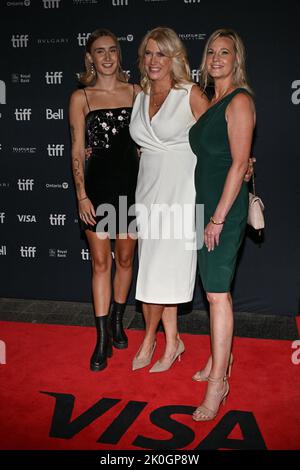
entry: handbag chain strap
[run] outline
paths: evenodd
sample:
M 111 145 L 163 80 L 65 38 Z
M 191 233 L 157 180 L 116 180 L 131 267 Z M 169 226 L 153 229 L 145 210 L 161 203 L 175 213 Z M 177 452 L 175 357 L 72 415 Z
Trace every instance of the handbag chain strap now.
M 253 171 L 252 178 L 252 185 L 253 193 L 254 197 L 256 195 L 256 191 L 255 182 L 254 172 Z

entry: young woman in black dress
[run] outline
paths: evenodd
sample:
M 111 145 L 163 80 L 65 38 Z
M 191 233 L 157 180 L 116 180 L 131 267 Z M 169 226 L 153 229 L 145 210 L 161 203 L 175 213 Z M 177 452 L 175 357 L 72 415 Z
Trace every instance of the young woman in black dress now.
M 119 349 L 127 348 L 128 342 L 122 322 L 126 301 L 132 278 L 133 262 L 136 240 L 134 228 L 134 216 L 127 218 L 127 210 L 134 202 L 138 165 L 138 159 L 136 147 L 129 134 L 129 125 L 134 98 L 139 91 L 139 86 L 127 83 L 127 77 L 121 67 L 121 50 L 116 36 L 108 30 L 96 30 L 88 37 L 85 60 L 86 72 L 79 77 L 85 88 L 74 91 L 71 96 L 69 114 L 72 143 L 72 165 L 82 229 L 85 231 L 90 250 L 92 263 L 92 286 L 97 334 L 97 343 L 90 362 L 91 371 L 98 371 L 105 368 L 112 351 L 107 322 L 112 294 L 114 299 L 111 315 L 112 344 Z M 116 267 L 113 282 L 113 290 L 111 284 L 112 252 L 111 239 L 115 239 L 114 254 Z M 85 147 L 91 147 L 90 155 L 86 157 Z M 126 207 L 120 206 L 120 195 Z

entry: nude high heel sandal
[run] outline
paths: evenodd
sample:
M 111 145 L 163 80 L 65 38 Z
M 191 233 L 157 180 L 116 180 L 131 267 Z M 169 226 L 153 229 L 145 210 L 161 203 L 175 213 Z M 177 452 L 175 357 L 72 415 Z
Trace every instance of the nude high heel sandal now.
M 225 405 L 227 395 L 229 394 L 229 385 L 227 380 L 227 376 L 223 377 L 217 378 L 208 377 L 208 382 L 216 384 L 223 382 L 223 389 L 220 391 L 215 391 L 214 393 L 216 397 L 217 401 L 219 401 L 217 408 L 213 410 L 202 404 L 194 411 L 193 416 L 193 420 L 198 421 L 208 421 L 212 420 L 216 417 L 219 410 L 221 404 Z
M 192 376 L 192 380 L 199 382 L 203 382 L 208 380 L 209 373 L 205 373 L 205 368 L 203 369 L 198 371 Z M 231 352 L 227 372 L 226 374 L 228 378 L 231 376 L 231 371 L 233 364 L 233 355 Z M 209 363 L 210 361 L 210 370 L 211 368 L 211 355 L 208 360 Z

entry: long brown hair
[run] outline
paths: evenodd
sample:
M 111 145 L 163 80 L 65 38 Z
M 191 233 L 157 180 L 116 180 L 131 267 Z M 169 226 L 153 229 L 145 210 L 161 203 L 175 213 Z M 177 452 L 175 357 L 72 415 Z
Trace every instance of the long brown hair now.
M 86 44 L 85 57 L 85 65 L 86 71 L 80 74 L 79 79 L 80 83 L 86 86 L 91 86 L 95 84 L 97 77 L 96 71 L 94 66 L 89 60 L 87 54 L 91 52 L 93 43 L 100 37 L 110 37 L 114 42 L 116 46 L 117 50 L 118 58 L 118 62 L 117 79 L 123 82 L 128 82 L 128 76 L 123 70 L 121 65 L 122 61 L 122 57 L 120 45 L 118 40 L 114 33 L 109 30 L 105 29 L 98 29 L 91 33 L 88 39 Z
M 245 56 L 246 58 L 245 48 L 242 40 L 236 31 L 231 29 L 227 29 L 223 28 L 217 30 L 211 34 L 207 41 L 203 52 L 202 61 L 200 67 L 200 78 L 199 83 L 203 90 L 205 90 L 209 84 L 213 82 L 213 81 L 208 72 L 206 67 L 206 63 L 207 53 L 211 43 L 219 37 L 226 37 L 232 40 L 236 57 L 235 65 L 233 73 L 233 82 L 235 86 L 244 88 L 252 94 L 254 94 L 250 87 L 248 83 L 246 71 Z

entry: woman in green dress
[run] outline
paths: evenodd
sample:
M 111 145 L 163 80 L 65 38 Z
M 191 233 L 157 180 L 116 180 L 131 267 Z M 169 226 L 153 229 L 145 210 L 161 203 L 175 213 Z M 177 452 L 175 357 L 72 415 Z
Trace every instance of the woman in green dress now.
M 198 252 L 198 262 L 200 274 L 210 307 L 211 354 L 204 369 L 197 372 L 193 378 L 199 381 L 208 381 L 205 398 L 202 403 L 194 412 L 193 419 L 197 421 L 207 421 L 215 418 L 220 405 L 225 399 L 229 392 L 227 377 L 232 361 L 231 353 L 233 330 L 233 313 L 230 289 L 235 270 L 237 254 L 245 233 L 248 208 L 248 189 L 244 177 L 250 157 L 255 120 L 255 109 L 246 77 L 245 66 L 245 55 L 243 43 L 235 31 L 222 29 L 213 33 L 208 40 L 204 51 L 201 69 L 202 87 L 206 88 L 209 82 L 214 83 L 214 95 L 207 110 L 190 130 L 190 144 L 197 157 L 195 180 L 197 204 L 204 204 L 204 245 Z

